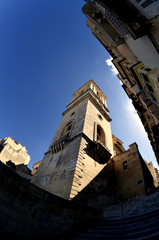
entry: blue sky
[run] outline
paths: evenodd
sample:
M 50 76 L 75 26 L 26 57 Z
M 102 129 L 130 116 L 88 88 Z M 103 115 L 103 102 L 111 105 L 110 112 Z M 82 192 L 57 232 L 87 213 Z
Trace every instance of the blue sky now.
M 124 142 L 124 147 L 127 149 L 130 144 L 137 142 L 142 156 L 149 161 L 152 161 L 157 167 L 154 155 L 146 134 L 137 115 L 120 84 L 121 83 L 111 70 L 111 66 L 107 65 L 106 61 L 110 56 L 99 42 L 92 34 L 86 24 L 86 18 L 82 12 L 82 6 L 86 3 L 81 0 L 60 0 L 56 1 L 50 0 L 5 0 L 1 0 L 0 5 L 0 77 L 1 81 L 0 94 L 1 98 L 0 105 L 1 112 L 0 123 L 0 139 L 10 136 L 15 140 L 18 141 L 27 148 L 31 160 L 28 166 L 32 168 L 33 163 L 42 159 L 53 137 L 62 118 L 62 114 L 72 99 L 72 94 L 75 91 L 89 80 L 93 79 L 105 94 L 107 97 L 107 104 L 110 111 L 112 132 Z

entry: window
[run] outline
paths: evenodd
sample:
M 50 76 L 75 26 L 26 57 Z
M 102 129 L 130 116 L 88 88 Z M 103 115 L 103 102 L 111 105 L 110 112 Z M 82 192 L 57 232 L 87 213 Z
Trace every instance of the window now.
M 4 147 L 1 143 L 0 148 L 0 153 L 3 149 Z
M 6 165 L 11 168 L 14 169 L 16 169 L 16 166 L 14 162 L 11 161 L 13 160 L 10 160 L 6 162 Z
M 152 70 L 153 69 L 147 68 L 143 69 L 148 72 Z
M 104 131 L 100 125 L 97 125 L 97 141 L 101 142 L 104 146 L 105 144 L 105 135 Z
M 146 84 L 150 84 L 150 82 L 146 74 L 142 73 L 140 73 L 141 77 L 142 77 Z
M 80 97 L 84 92 L 84 90 L 81 90 L 79 94 Z
M 123 164 L 123 168 L 124 172 L 126 170 L 128 170 L 128 165 L 127 161 L 124 161 Z
M 99 114 L 97 114 L 100 120 L 103 120 L 102 116 Z
M 142 179 L 140 180 L 138 180 L 138 184 L 141 184 L 143 182 Z
M 102 127 L 96 122 L 94 122 L 94 126 L 93 139 L 94 142 L 98 142 L 97 141 L 101 143 L 106 146 L 106 136 L 104 131 Z
M 70 131 L 72 126 L 70 124 L 67 128 L 67 131 Z
M 72 122 L 69 122 L 65 127 L 63 131 L 63 132 L 62 136 L 65 137 L 63 136 L 70 137 L 71 136 Z
M 152 99 L 156 104 L 157 102 L 156 97 L 155 97 L 153 92 L 150 93 Z
M 140 5 L 144 8 L 146 8 L 151 4 L 159 0 L 146 0 L 145 2 Z

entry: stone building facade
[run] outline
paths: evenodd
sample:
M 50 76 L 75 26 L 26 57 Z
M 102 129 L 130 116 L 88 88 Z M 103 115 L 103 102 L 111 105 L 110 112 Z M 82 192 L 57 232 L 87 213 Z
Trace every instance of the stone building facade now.
M 93 80 L 90 80 L 73 94 L 73 99 L 63 114 L 63 118 L 48 149 L 42 161 L 35 163 L 32 172 L 33 176 L 31 182 L 37 186 L 65 199 L 78 201 L 91 206 L 101 206 L 115 203 L 119 200 L 130 198 L 135 193 L 138 195 L 146 194 L 154 189 L 154 185 L 158 186 L 157 180 L 158 176 L 152 165 L 145 162 L 140 154 L 136 143 L 130 145 L 127 151 L 123 146 L 123 142 L 114 135 L 111 132 L 109 111 L 106 104 L 106 97 Z
M 159 185 L 159 173 L 157 168 L 154 168 L 153 163 L 151 162 L 147 162 L 145 159 L 144 161 L 148 168 L 153 178 L 153 182 L 155 187 L 158 187 Z
M 31 174 L 34 175 L 39 167 L 41 162 L 41 160 L 37 162 L 36 161 L 33 165 L 33 168 Z
M 118 139 L 114 134 L 113 136 L 113 141 L 114 153 L 116 150 L 116 154 L 108 161 L 108 163 L 96 177 L 89 183 L 87 187 L 80 192 L 73 200 L 74 201 L 80 202 L 85 205 L 97 207 L 105 207 L 105 206 L 118 204 L 130 198 L 134 198 L 136 196 L 141 196 L 152 193 L 159 184 L 159 177 L 158 170 L 154 168 L 152 162 L 148 163 L 143 159 L 139 151 L 136 143 L 131 144 L 126 151 L 122 145 L 122 141 Z
M 113 161 L 114 170 L 116 182 L 116 187 L 117 195 L 118 195 L 120 199 L 126 199 L 133 196 L 134 194 L 139 195 L 144 195 L 148 193 L 154 189 L 154 183 L 155 179 L 153 179 L 153 177 L 146 163 L 140 154 L 136 143 L 134 143 L 130 145 L 128 150 L 121 153 L 113 157 L 112 161 Z
M 158 83 L 159 75 L 159 23 L 159 5 L 158 1 L 151 1 L 143 0 L 139 1 L 131 0 L 122 0 L 118 1 L 114 0 L 99 0 L 101 1 L 93 0 L 91 1 L 87 1 L 83 8 L 84 13 L 88 19 L 87 24 L 96 38 L 99 40 L 112 57 L 112 62 L 119 72 L 118 76 L 122 83 L 124 89 L 133 103 L 142 121 L 153 148 L 158 162 L 159 162 L 159 144 L 158 140 L 159 130 L 159 81 Z M 137 96 L 138 102 L 136 105 L 136 99 L 134 102 L 134 94 L 128 94 L 128 86 Z M 146 104 L 148 110 L 146 114 L 143 114 L 142 110 Z M 157 121 L 153 122 L 151 121 L 154 115 Z M 151 126 L 150 129 L 147 125 Z
M 31 180 L 32 176 L 31 171 L 27 166 L 30 160 L 30 157 L 27 152 L 26 147 L 21 145 L 21 144 L 14 140 L 9 136 L 4 139 L 0 140 L 0 161 L 7 165 L 9 167 L 17 173 L 23 177 L 29 180 Z
M 0 163 L 0 231 L 0 239 L 11 239 L 15 238 L 19 240 L 19 239 L 28 240 L 60 239 L 67 236 L 68 232 L 72 236 L 74 230 L 78 228 L 94 221 L 100 221 L 103 215 L 102 210 L 98 209 L 85 207 L 65 200 L 46 191 L 37 187 L 24 178 L 20 176 L 14 171 L 1 162 Z
M 102 207 L 119 203 L 136 195 L 139 196 L 148 194 L 152 192 L 155 188 L 159 186 L 159 177 L 158 170 L 153 166 L 152 162 L 149 163 L 145 160 L 141 156 L 136 143 L 131 144 L 128 150 L 122 150 L 125 148 L 120 149 L 122 143 L 118 138 L 113 135 L 113 140 L 114 150 L 119 149 L 121 150 L 111 158 L 101 171 L 89 182 L 87 186 L 80 191 L 76 195 L 73 199 L 73 201 L 81 203 L 84 205 L 96 207 Z M 120 146 L 117 147 L 116 140 L 120 141 Z
M 16 165 L 22 164 L 26 165 L 28 164 L 30 160 L 30 156 L 27 153 L 26 147 L 21 145 L 21 144 L 14 140 L 10 137 L 7 137 L 7 138 L 0 140 L 0 161 L 1 161 L 5 164 L 10 161 Z
M 96 177 L 101 170 L 105 167 L 111 156 L 113 156 L 113 146 L 111 129 L 110 124 L 111 119 L 109 116 L 109 111 L 106 104 L 106 97 L 92 79 L 73 94 L 73 98 L 71 102 L 67 107 L 67 109 L 63 114 L 63 118 L 51 143 L 40 165 L 32 179 L 32 183 L 54 194 L 67 199 L 72 199 Z

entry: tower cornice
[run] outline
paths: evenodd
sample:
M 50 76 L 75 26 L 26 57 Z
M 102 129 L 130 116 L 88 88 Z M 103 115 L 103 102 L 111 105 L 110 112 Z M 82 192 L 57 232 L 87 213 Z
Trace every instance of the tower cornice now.
M 107 98 L 103 92 L 93 80 L 92 79 L 90 80 L 77 90 L 77 91 L 73 93 L 73 96 L 78 92 L 84 88 L 86 86 L 92 83 L 98 90 L 98 92 L 99 90 L 101 94 L 102 92 L 102 94 L 105 98 L 106 101 L 107 99 Z
M 71 110 L 76 106 L 83 101 L 88 98 L 99 110 L 106 119 L 106 120 L 110 122 L 112 120 L 108 114 L 109 112 L 108 108 L 103 104 L 94 92 L 90 89 L 89 89 L 80 96 L 74 100 L 67 106 L 67 110 L 61 114 L 63 115 L 63 116 Z

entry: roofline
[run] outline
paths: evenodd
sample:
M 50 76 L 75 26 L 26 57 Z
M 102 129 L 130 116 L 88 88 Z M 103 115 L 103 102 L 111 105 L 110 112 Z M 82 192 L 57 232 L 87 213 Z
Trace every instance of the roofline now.
M 95 84 L 94 80 L 91 79 L 87 82 L 76 91 L 72 94 L 74 95 L 81 89 L 89 83 L 93 83 L 100 91 L 105 97 L 107 101 L 107 97 L 106 96 L 96 83 Z

